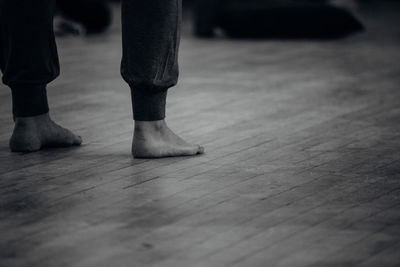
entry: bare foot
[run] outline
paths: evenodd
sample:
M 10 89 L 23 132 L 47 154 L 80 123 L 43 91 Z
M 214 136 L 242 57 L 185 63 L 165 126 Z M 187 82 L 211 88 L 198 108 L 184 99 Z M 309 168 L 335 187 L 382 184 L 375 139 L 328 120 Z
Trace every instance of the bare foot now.
M 31 152 L 39 150 L 44 147 L 64 147 L 76 145 L 80 145 L 82 141 L 81 137 L 75 135 L 70 131 L 58 125 L 51 120 L 48 113 L 42 115 L 31 117 L 17 117 L 15 120 L 15 127 L 9 143 L 11 151 L 16 152 Z
M 204 148 L 198 145 L 193 145 L 188 143 L 178 136 L 169 128 L 164 120 L 158 121 L 135 121 L 134 137 L 132 144 L 132 155 L 136 158 L 154 158 L 180 156 L 191 156 L 204 153 Z

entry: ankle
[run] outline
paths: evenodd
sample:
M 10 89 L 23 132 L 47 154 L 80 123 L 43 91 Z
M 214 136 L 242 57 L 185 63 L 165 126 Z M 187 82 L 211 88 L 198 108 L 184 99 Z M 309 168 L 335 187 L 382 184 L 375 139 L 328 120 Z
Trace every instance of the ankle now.
M 51 120 L 48 112 L 40 115 L 28 117 L 15 117 L 15 124 L 20 124 L 25 125 L 42 123 L 43 122 L 47 122 Z
M 166 123 L 165 120 L 159 120 L 157 121 L 135 121 L 135 128 L 134 126 L 135 132 L 159 132 L 163 131 L 166 127 Z

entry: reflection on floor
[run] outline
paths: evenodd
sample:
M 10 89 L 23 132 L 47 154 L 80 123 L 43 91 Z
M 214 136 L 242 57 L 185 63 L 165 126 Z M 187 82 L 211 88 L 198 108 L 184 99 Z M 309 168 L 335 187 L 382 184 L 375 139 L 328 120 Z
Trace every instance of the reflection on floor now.
M 128 88 L 121 80 L 118 69 L 121 50 L 118 22 L 105 36 L 85 38 L 66 37 L 58 40 L 63 75 L 48 88 L 53 118 L 84 136 L 85 143 L 81 148 L 49 150 L 31 154 L 13 154 L 8 151 L 7 143 L 12 128 L 10 93 L 3 85 L 0 91 L 0 266 L 281 266 L 398 266 L 400 262 L 400 97 L 399 84 L 400 80 L 399 11 L 398 7 L 360 10 L 359 15 L 367 27 L 366 33 L 345 39 L 332 41 L 264 41 L 198 40 L 186 34 L 182 40 L 180 85 L 169 92 L 168 121 L 185 138 L 205 145 L 207 153 L 201 157 L 152 160 L 130 159 L 130 146 L 132 127 Z

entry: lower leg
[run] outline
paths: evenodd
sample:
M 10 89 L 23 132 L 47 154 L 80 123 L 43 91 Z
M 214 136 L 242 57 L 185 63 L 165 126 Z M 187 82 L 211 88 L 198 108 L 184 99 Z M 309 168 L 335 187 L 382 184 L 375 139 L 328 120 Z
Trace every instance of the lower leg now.
M 9 143 L 11 151 L 16 152 L 33 152 L 45 147 L 62 147 L 74 145 L 79 145 L 83 142 L 80 137 L 75 135 L 70 131 L 60 126 L 51 120 L 49 115 L 49 111 L 45 86 L 33 87 L 35 86 L 30 86 L 26 87 L 13 87 L 12 90 L 13 108 L 14 122 L 15 123 L 14 130 Z
M 135 94 L 133 91 L 132 96 L 133 110 L 135 122 L 134 129 L 134 135 L 132 145 L 132 153 L 134 157 L 151 158 L 155 158 L 177 156 L 189 156 L 204 153 L 204 148 L 198 145 L 190 144 L 175 134 L 167 125 L 165 121 L 165 110 L 167 93 L 165 92 L 149 95 Z
M 12 89 L 13 111 L 15 126 L 10 142 L 11 151 L 35 151 L 46 146 L 63 146 L 80 144 L 81 140 L 69 131 L 59 126 L 51 120 L 48 113 L 49 109 L 47 103 L 46 84 L 56 78 L 59 72 L 58 60 L 53 31 L 53 13 L 55 5 L 55 0 L 39 0 L 35 1 L 27 0 L 0 0 L 0 47 L 0 65 L 3 75 L 3 82 Z
M 167 125 L 165 121 L 165 105 L 168 88 L 176 84 L 178 77 L 178 51 L 180 35 L 181 9 L 181 0 L 154 0 L 150 1 L 132 0 L 122 0 L 122 7 L 123 57 L 121 67 L 122 76 L 131 88 L 133 109 L 135 124 L 134 135 L 132 145 L 132 153 L 134 157 L 156 158 L 160 157 L 196 155 L 205 152 L 201 146 L 188 143 L 174 133 Z

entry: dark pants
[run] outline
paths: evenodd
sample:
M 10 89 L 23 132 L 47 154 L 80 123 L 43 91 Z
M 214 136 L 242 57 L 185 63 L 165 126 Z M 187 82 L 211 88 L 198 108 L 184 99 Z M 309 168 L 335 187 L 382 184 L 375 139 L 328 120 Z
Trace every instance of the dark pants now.
M 178 77 L 178 64 L 177 60 L 180 35 L 181 9 L 181 0 L 122 0 L 122 35 L 123 53 L 121 67 L 121 73 L 124 79 L 130 85 L 131 90 L 134 119 L 144 121 L 159 120 L 165 118 L 165 105 L 167 89 L 176 84 Z M 59 65 L 56 45 L 53 30 L 53 16 L 55 8 L 55 0 L 0 0 L 0 65 L 3 75 L 3 82 L 12 89 L 13 113 L 16 117 L 34 116 L 46 113 L 49 111 L 46 94 L 46 85 L 59 75 Z

